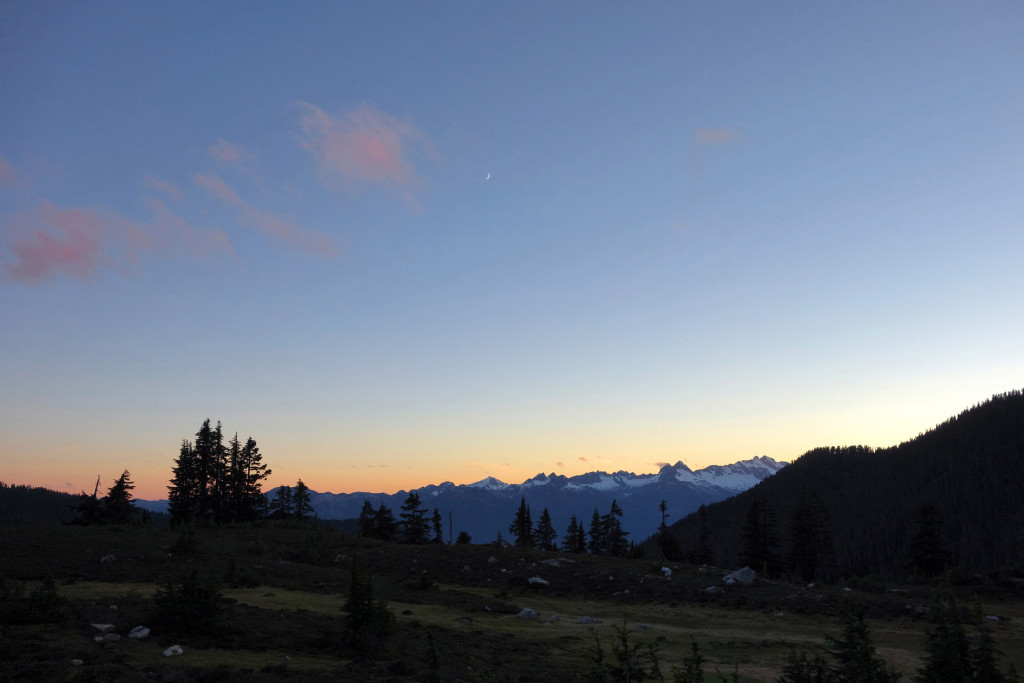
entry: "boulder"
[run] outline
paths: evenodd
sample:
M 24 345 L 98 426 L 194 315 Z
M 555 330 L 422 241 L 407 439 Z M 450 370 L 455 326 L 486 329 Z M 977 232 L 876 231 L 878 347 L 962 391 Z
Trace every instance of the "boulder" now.
M 718 586 L 712 586 L 704 590 L 705 593 L 712 594 L 720 594 L 724 593 L 723 589 Z
M 134 627 L 129 633 L 127 637 L 134 639 L 144 639 L 150 635 L 150 631 L 147 627 L 141 626 Z
M 661 572 L 665 578 L 671 578 L 672 574 L 673 573 L 671 568 L 663 566 L 660 571 L 662 571 Z
M 113 624 L 92 624 L 92 627 L 97 630 L 101 634 L 105 634 L 111 632 L 115 628 Z
M 107 633 L 103 636 L 104 642 L 116 642 L 120 641 L 121 637 L 119 634 L 111 632 L 112 633 Z
M 549 581 L 545 580 L 539 576 L 535 576 L 528 579 L 528 583 L 531 585 L 537 585 L 544 586 L 549 585 Z
M 725 576 L 723 580 L 728 586 L 737 583 L 744 585 L 752 585 L 757 577 L 755 571 L 748 567 L 744 567 Z
M 114 562 L 117 558 L 112 554 L 108 554 L 100 559 L 101 563 L 108 564 Z
M 533 619 L 537 617 L 537 613 L 533 609 L 529 608 L 524 608 L 516 615 L 516 619 L 525 620 Z
M 81 659 L 77 659 L 77 658 L 71 660 L 71 664 L 74 666 L 80 666 L 84 664 L 84 661 Z
M 163 651 L 163 656 L 168 657 L 174 656 L 178 656 L 183 654 L 183 648 L 179 645 L 172 645 L 172 646 Z

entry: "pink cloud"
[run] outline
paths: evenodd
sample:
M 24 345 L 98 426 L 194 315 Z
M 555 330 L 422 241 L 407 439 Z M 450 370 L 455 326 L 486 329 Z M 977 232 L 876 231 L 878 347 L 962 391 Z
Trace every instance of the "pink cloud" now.
M 581 456 L 577 459 L 580 461 L 585 462 L 587 461 L 586 457 Z
M 740 139 L 741 135 L 739 131 L 735 129 L 719 127 L 721 128 L 716 128 L 698 129 L 695 133 L 695 140 L 700 143 L 705 144 L 719 144 L 733 142 Z
M 218 252 L 234 253 L 225 233 L 218 231 L 202 232 L 171 212 L 163 202 L 154 198 L 147 198 L 145 202 L 154 215 L 151 221 L 136 221 L 104 208 L 63 208 L 44 200 L 37 209 L 16 214 L 5 228 L 5 250 L 0 255 L 0 279 L 25 284 L 36 284 L 66 276 L 88 282 L 101 268 L 128 269 L 137 265 L 141 254 L 172 249 L 180 245 L 196 257 L 206 257 Z
M 151 176 L 146 178 L 144 185 L 149 188 L 158 190 L 163 192 L 177 200 L 183 199 L 184 195 L 180 189 L 172 183 L 155 178 Z
M 365 104 L 343 115 L 332 117 L 316 106 L 306 103 L 299 103 L 303 110 L 299 123 L 303 133 L 299 143 L 317 159 L 321 175 L 328 181 L 339 180 L 345 189 L 353 189 L 366 184 L 387 186 L 408 199 L 413 191 L 421 186 L 422 182 L 408 157 L 410 151 L 406 143 L 412 142 L 424 146 L 424 137 L 411 123 L 397 119 Z
M 248 162 L 255 158 L 253 155 L 240 146 L 232 144 L 222 139 L 207 149 L 208 156 L 218 165 L 222 167 L 227 167 L 232 166 L 242 170 L 248 170 Z
M 654 465 L 660 469 L 670 464 L 666 462 L 655 462 Z
M 319 253 L 333 257 L 336 253 L 329 236 L 301 229 L 291 218 L 259 210 L 242 200 L 237 193 L 220 178 L 214 174 L 197 173 L 192 180 L 209 193 L 236 210 L 240 221 L 262 232 L 279 238 L 292 245 L 305 251 Z
M 62 209 L 45 200 L 37 210 L 17 215 L 12 222 L 8 233 L 15 237 L 8 248 L 14 261 L 2 263 L 2 279 L 28 284 L 34 284 L 48 279 L 65 276 L 86 280 L 90 279 L 101 265 L 115 265 L 124 260 L 135 262 L 138 254 L 152 247 L 153 241 L 145 227 L 116 213 L 92 209 Z
M 564 468 L 564 463 L 560 461 L 559 461 L 555 464 L 560 468 Z

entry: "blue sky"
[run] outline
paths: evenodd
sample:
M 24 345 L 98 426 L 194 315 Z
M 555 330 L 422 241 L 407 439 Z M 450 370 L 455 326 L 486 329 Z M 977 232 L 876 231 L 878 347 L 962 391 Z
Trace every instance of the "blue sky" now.
M 892 445 L 997 392 L 1024 386 L 1021 260 L 1024 246 L 1024 12 L 1019 3 L 786 4 L 762 3 L 81 3 L 0 2 L 0 233 L 0 466 L 4 480 L 77 491 L 130 469 L 143 497 L 162 497 L 178 445 L 208 417 L 259 442 L 278 484 L 302 478 L 314 489 L 391 491 L 431 483 L 616 469 L 648 472 L 680 458 L 695 468 L 764 454 L 787 461 L 820 444 Z

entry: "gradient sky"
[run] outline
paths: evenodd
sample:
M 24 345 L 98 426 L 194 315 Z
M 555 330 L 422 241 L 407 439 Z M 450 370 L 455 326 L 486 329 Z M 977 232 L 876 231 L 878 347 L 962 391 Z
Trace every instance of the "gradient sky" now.
M 594 469 L 648 472 L 680 459 L 695 468 L 763 455 L 787 461 L 818 445 L 893 446 L 995 393 L 1024 385 L 1024 4 L 1013 2 L 728 3 L 516 2 L 0 2 L 0 480 L 78 492 L 130 469 L 142 498 L 164 498 L 173 458 L 206 417 L 258 442 L 273 472 L 269 486 L 303 480 L 316 491 L 391 491 L 449 480 L 465 484 L 490 475 L 517 483 L 541 471 L 573 475 Z

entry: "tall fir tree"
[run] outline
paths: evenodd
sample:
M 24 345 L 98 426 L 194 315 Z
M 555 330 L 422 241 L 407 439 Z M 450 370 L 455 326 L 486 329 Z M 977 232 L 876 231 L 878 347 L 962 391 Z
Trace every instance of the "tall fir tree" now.
M 509 528 L 509 533 L 515 537 L 515 546 L 520 547 L 533 547 L 534 543 L 533 532 L 533 527 L 530 510 L 529 506 L 525 503 L 525 497 L 521 497 L 521 502 L 514 519 Z
M 288 485 L 281 485 L 278 489 L 274 499 L 270 505 L 270 518 L 280 520 L 288 520 L 294 515 L 293 493 L 292 488 Z
M 588 536 L 587 549 L 590 554 L 599 554 L 603 553 L 606 546 L 606 537 L 601 517 L 596 507 L 593 512 L 587 535 Z
M 131 491 L 136 487 L 130 478 L 130 473 L 126 469 L 108 491 L 107 495 L 103 499 L 103 514 L 107 521 L 116 524 L 129 524 L 137 511 Z
M 583 554 L 587 553 L 585 529 L 581 523 L 573 513 L 562 543 L 562 550 L 570 553 Z
M 394 541 L 398 525 L 397 521 L 391 509 L 382 502 L 374 513 L 373 524 L 373 536 L 381 540 L 390 541 Z
M 374 511 L 369 499 L 364 501 L 357 523 L 358 535 L 362 537 L 372 537 L 374 529 Z
M 443 519 L 436 507 L 431 518 L 431 523 L 434 534 L 432 541 L 438 544 L 443 544 Z
M 421 507 L 420 499 L 418 494 L 411 492 L 401 507 L 401 512 L 399 516 L 399 526 L 401 530 L 403 542 L 413 544 L 423 543 L 427 541 L 430 529 L 428 521 L 425 516 L 426 509 Z
M 293 491 L 292 500 L 294 512 L 294 516 L 297 522 L 302 523 L 314 516 L 314 509 L 311 503 L 311 495 L 308 488 L 300 478 L 297 483 Z
M 779 548 L 780 542 L 775 513 L 765 496 L 758 495 L 748 509 L 742 531 L 743 535 L 743 553 L 740 561 L 756 571 L 774 576 L 780 571 Z
M 183 438 L 178 457 L 172 470 L 172 479 L 169 487 L 168 500 L 171 526 L 190 523 L 196 520 L 199 505 L 198 494 L 199 480 L 197 455 L 191 441 Z
M 618 506 L 617 501 L 613 499 L 608 513 L 600 518 L 600 524 L 602 529 L 604 544 L 603 553 L 612 557 L 619 557 L 627 555 L 629 546 L 627 537 L 629 534 L 623 530 L 621 523 L 623 512 L 622 508 Z
M 555 542 L 557 537 L 557 533 L 554 528 L 548 509 L 544 508 L 540 518 L 534 531 L 534 546 L 546 551 L 553 551 L 557 550 L 557 546 Z

